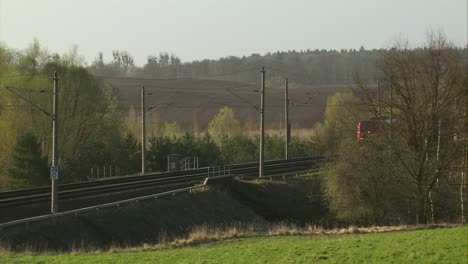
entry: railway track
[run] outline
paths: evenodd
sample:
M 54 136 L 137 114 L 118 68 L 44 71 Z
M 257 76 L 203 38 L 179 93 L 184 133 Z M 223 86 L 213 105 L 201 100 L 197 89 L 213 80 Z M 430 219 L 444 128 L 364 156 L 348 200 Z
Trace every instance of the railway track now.
M 239 176 L 254 176 L 258 175 L 258 162 L 246 163 L 220 167 L 208 167 L 191 170 L 173 172 L 157 173 L 148 173 L 143 175 L 133 176 L 125 176 L 100 180 L 60 185 L 58 194 L 59 200 L 90 197 L 96 195 L 108 194 L 151 187 L 164 186 L 185 183 L 187 184 L 201 182 L 207 177 L 220 175 Z M 0 193 L 0 208 L 5 208 L 42 203 L 50 201 L 50 187 L 45 187 L 33 188 Z M 328 159 L 320 155 L 319 157 L 309 157 L 281 160 L 266 161 L 264 165 L 264 170 L 265 176 L 276 174 L 296 172 L 316 167 Z

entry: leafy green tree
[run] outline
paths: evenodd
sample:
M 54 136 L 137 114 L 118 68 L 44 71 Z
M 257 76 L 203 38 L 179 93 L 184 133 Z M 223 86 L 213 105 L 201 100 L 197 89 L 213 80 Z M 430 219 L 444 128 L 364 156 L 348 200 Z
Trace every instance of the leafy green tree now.
M 61 57 L 59 61 L 63 64 L 62 65 L 69 67 L 73 66 L 77 66 L 78 67 L 86 65 L 84 57 L 79 54 L 77 45 L 74 45 L 70 50 Z
M 148 148 L 147 153 L 148 168 L 152 171 L 167 171 L 167 156 L 170 154 L 179 154 L 173 152 L 174 147 L 173 140 L 177 140 L 175 138 L 163 137 L 156 137 L 152 136 L 154 137 L 149 138 L 149 144 Z
M 323 122 L 315 124 L 314 129 L 314 139 L 321 143 L 321 152 L 327 151 L 334 154 L 343 139 L 356 138 L 356 129 L 358 121 L 365 116 L 370 117 L 369 114 L 366 114 L 363 108 L 362 101 L 351 93 L 337 93 L 334 95 L 327 98 L 327 102 L 325 110 L 325 117 Z
M 73 50 L 61 58 L 57 56 L 51 56 L 36 42 L 25 51 L 13 52 L 13 58 L 8 66 L 8 74 L 19 77 L 0 79 L 1 86 L 20 87 L 16 91 L 47 111 L 52 112 L 51 88 L 52 86 L 51 77 L 56 70 L 59 74 L 59 108 L 58 112 L 60 117 L 59 132 L 59 164 L 61 168 L 63 182 L 69 182 L 86 179 L 91 166 L 108 166 L 116 162 L 112 149 L 118 145 L 122 135 L 122 118 L 116 110 L 118 105 L 115 89 L 98 80 L 82 67 L 76 65 L 80 63 L 79 56 Z M 2 131 L 0 135 L 0 174 L 7 177 L 6 169 L 11 159 L 16 135 L 28 130 L 34 129 L 34 133 L 41 142 L 45 153 L 51 153 L 51 122 L 50 118 L 34 108 L 25 107 L 20 109 L 8 109 L 4 111 L 0 110 L 0 127 Z M 19 99 L 8 92 L 5 96 L 0 96 L 0 104 L 5 105 L 13 105 L 24 104 Z M 95 153 L 101 153 L 99 157 L 94 156 Z M 87 157 L 97 157 L 92 160 Z M 98 146 L 104 149 L 96 148 Z
M 296 137 L 291 139 L 289 150 L 290 154 L 289 156 L 292 158 L 311 156 L 317 156 L 322 155 L 324 154 L 320 151 L 318 142 L 311 140 L 313 139 L 306 140 L 302 140 Z
M 59 72 L 60 83 L 62 88 L 59 94 L 59 113 L 60 117 L 59 136 L 59 142 L 66 142 L 66 144 L 59 144 L 60 161 L 62 168 L 68 172 L 64 177 L 65 181 L 83 180 L 92 166 L 111 166 L 115 161 L 112 149 L 119 144 L 122 134 L 123 126 L 122 117 L 117 111 L 118 104 L 116 97 L 115 90 L 111 87 L 101 83 L 84 68 L 74 66 L 68 67 L 55 63 L 49 63 L 44 68 L 45 76 L 51 76 L 54 71 Z M 44 136 L 50 135 L 50 121 L 45 116 L 45 120 L 41 119 L 35 123 L 35 127 L 40 128 Z M 91 155 L 92 157 L 94 152 L 103 154 L 93 162 L 86 157 Z M 94 145 L 100 145 L 102 149 L 96 150 Z M 48 137 L 46 143 L 50 142 Z
M 49 167 L 47 163 L 47 157 L 44 157 L 41 149 L 41 145 L 34 134 L 30 132 L 26 132 L 26 133 L 19 135 L 13 152 L 11 162 L 7 172 L 12 182 L 13 188 L 39 186 L 45 185 L 48 183 L 49 175 Z
M 284 159 L 285 149 L 285 143 L 284 138 L 277 135 L 269 136 L 271 135 L 266 135 L 265 138 L 265 158 L 268 160 L 273 160 Z
M 18 61 L 17 66 L 20 71 L 24 73 L 32 75 L 37 74 L 41 70 L 44 65 L 51 61 L 51 56 L 46 49 L 43 49 L 37 39 L 34 39 L 33 43 L 25 50 L 18 53 L 17 56 Z
M 211 166 L 220 165 L 220 151 L 217 145 L 216 145 L 208 134 L 201 138 L 196 138 L 193 134 L 187 133 L 182 137 L 178 138 L 175 143 L 174 153 L 180 154 L 184 157 L 199 157 L 199 166 Z
M 230 137 L 236 136 L 241 134 L 241 130 L 240 123 L 236 118 L 235 120 L 235 115 L 233 109 L 225 106 L 215 116 L 210 122 L 208 126 L 208 132 L 215 142 L 220 143 L 225 137 L 229 138 Z
M 224 164 L 234 164 L 247 162 L 254 161 L 258 159 L 258 145 L 250 138 L 243 136 L 238 135 L 230 138 L 226 136 L 221 141 L 220 147 L 222 158 Z
M 222 164 L 220 158 L 221 154 L 219 148 L 211 139 L 209 135 L 207 135 L 202 138 L 198 138 L 191 134 L 187 133 L 181 137 L 150 137 L 149 142 L 148 155 L 147 159 L 149 168 L 153 171 L 165 171 L 167 166 L 167 156 L 171 154 L 179 154 L 182 158 L 187 157 L 199 157 L 199 166 L 213 166 Z
M 220 148 L 219 148 L 210 136 L 211 135 L 207 134 L 202 138 L 197 140 L 199 145 L 197 150 L 198 152 L 198 156 L 200 160 L 200 166 L 211 166 L 222 165 L 223 163 L 221 152 Z
M 180 128 L 178 126 L 176 121 L 171 121 L 173 122 L 165 122 L 161 130 L 161 135 L 164 137 L 174 138 L 180 136 L 181 134 Z
M 411 223 L 412 219 L 407 218 L 408 201 L 411 197 L 411 191 L 407 184 L 408 178 L 399 167 L 393 165 L 396 161 L 396 157 L 388 157 L 388 149 L 385 141 L 376 140 L 361 142 L 349 138 L 342 141 L 339 147 L 337 156 L 323 177 L 323 186 L 326 199 L 331 211 L 339 221 L 350 224 L 367 225 L 383 225 L 407 223 Z
M 132 133 L 128 132 L 127 134 L 121 141 L 117 158 L 118 162 L 115 164 L 119 166 L 120 174 L 124 175 L 127 174 L 133 174 L 138 173 L 141 169 L 141 145 L 136 138 Z
M 11 51 L 9 50 L 0 43 L 0 78 L 3 74 L 7 73 L 8 67 L 11 64 L 14 57 Z

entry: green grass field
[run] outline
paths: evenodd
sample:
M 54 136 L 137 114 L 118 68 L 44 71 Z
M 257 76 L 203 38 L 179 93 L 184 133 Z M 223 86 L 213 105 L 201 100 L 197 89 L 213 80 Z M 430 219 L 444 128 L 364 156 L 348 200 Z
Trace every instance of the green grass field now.
M 113 252 L 91 253 L 52 254 L 30 254 L 0 253 L 0 263 L 115 263 L 258 263 L 400 263 L 468 263 L 468 227 L 462 227 L 414 231 L 348 235 L 310 235 L 288 236 L 267 236 L 232 239 L 203 244 L 197 246 L 177 247 L 146 247 Z

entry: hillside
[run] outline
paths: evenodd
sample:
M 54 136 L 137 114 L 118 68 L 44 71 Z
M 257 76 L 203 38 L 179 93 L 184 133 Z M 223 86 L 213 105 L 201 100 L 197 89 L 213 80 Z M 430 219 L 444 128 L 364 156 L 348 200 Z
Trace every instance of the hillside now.
M 222 106 L 228 106 L 234 109 L 236 116 L 248 130 L 257 130 L 259 125 L 259 113 L 251 105 L 259 106 L 260 94 L 254 90 L 259 90 L 260 85 L 218 80 L 200 79 L 133 79 L 107 78 L 106 81 L 119 90 L 120 103 L 123 111 L 127 112 L 132 106 L 138 116 L 140 116 L 141 106 L 141 86 L 145 86 L 146 91 L 153 94 L 146 97 L 147 108 L 157 105 L 157 109 L 147 112 L 147 124 L 149 135 L 153 132 L 158 132 L 164 122 L 176 121 L 183 130 L 201 132 L 205 131 L 209 122 Z M 291 104 L 290 115 L 293 136 L 301 129 L 311 128 L 317 121 L 322 121 L 327 97 L 333 95 L 337 92 L 344 92 L 352 90 L 349 85 L 311 86 L 298 86 L 290 85 L 289 96 Z M 266 116 L 267 130 L 284 129 L 284 89 L 280 87 L 266 87 Z

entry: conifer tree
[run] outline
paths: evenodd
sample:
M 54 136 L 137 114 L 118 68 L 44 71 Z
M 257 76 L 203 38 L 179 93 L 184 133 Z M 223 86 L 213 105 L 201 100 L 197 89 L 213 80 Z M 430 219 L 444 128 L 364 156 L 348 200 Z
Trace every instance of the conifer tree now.
M 19 188 L 23 187 L 40 186 L 47 184 L 49 177 L 48 178 L 49 171 L 47 161 L 47 157 L 43 157 L 40 143 L 32 132 L 27 132 L 17 137 L 17 141 L 12 154 L 12 158 L 8 169 L 8 173 L 13 182 L 14 187 Z

